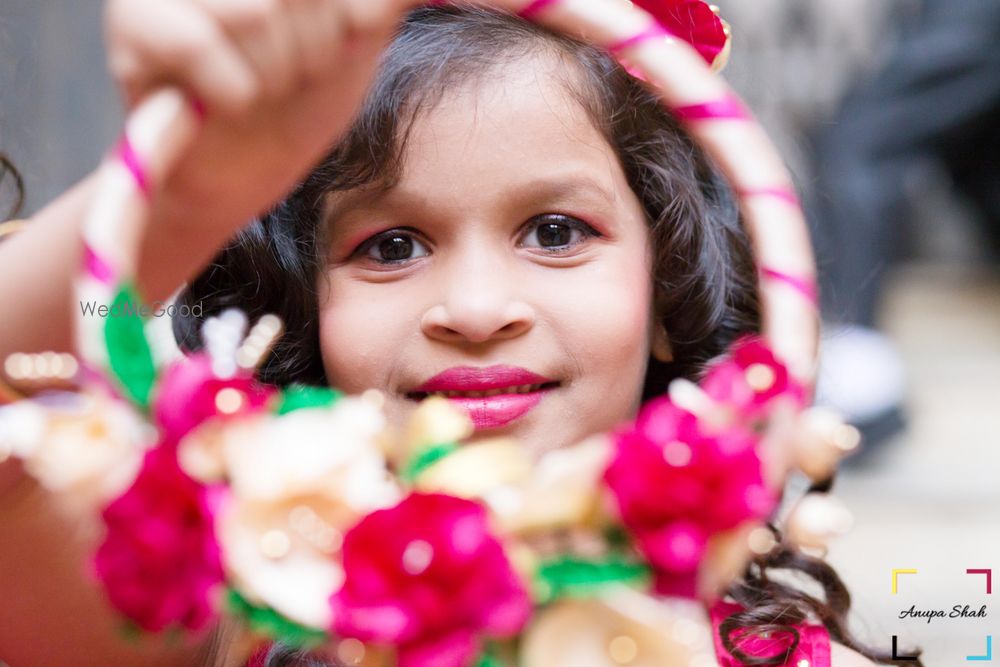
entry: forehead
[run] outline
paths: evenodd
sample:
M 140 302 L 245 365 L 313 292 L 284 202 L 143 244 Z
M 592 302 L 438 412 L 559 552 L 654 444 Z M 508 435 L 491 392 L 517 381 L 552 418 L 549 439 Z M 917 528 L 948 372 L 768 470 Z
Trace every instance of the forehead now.
M 419 110 L 405 136 L 399 175 L 389 187 L 374 185 L 327 195 L 328 212 L 334 219 L 352 210 L 429 206 L 442 213 L 480 205 L 502 205 L 509 199 L 524 196 L 542 199 L 554 193 L 588 190 L 588 194 L 616 206 L 632 198 L 615 153 L 569 88 L 577 75 L 562 60 L 548 54 L 521 58 L 484 70 L 476 79 L 446 88 L 435 103 Z
M 551 53 L 524 57 L 485 69 L 474 79 L 445 87 L 432 105 L 421 108 L 403 134 L 398 170 L 389 182 L 329 192 L 325 198 L 326 233 L 334 240 L 359 234 L 377 221 L 400 218 L 414 220 L 421 216 L 457 220 L 502 211 L 515 215 L 514 210 L 557 207 L 574 202 L 581 212 L 591 207 L 610 221 L 633 217 L 642 226 L 645 218 L 641 203 L 631 189 L 616 154 L 578 98 L 581 72 Z
M 435 105 L 423 110 L 415 117 L 402 152 L 402 168 L 397 188 L 415 192 L 439 193 L 468 186 L 471 181 L 495 186 L 513 185 L 536 179 L 556 179 L 563 175 L 599 182 L 612 193 L 624 185 L 624 178 L 613 150 L 569 88 L 574 76 L 559 59 L 548 55 L 519 59 L 491 68 L 476 80 L 457 85 L 444 92 Z

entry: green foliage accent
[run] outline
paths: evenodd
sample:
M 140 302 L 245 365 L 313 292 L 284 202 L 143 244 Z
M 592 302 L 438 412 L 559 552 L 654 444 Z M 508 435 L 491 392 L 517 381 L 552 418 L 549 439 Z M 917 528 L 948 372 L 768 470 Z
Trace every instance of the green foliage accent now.
M 543 563 L 539 568 L 536 575 L 536 598 L 539 603 L 546 603 L 565 596 L 585 596 L 593 594 L 603 587 L 612 584 L 623 584 L 642 585 L 648 583 L 651 573 L 649 567 L 645 564 L 627 560 L 619 556 L 611 556 L 603 560 L 592 561 L 567 556 Z
M 332 388 L 301 385 L 293 385 L 282 390 L 281 402 L 277 410 L 277 415 L 283 415 L 298 410 L 303 409 L 329 407 L 333 405 L 343 396 L 342 392 Z
M 442 459 L 454 452 L 458 449 L 458 444 L 454 442 L 431 445 L 423 448 L 410 461 L 403 472 L 402 476 L 404 480 L 411 483 L 417 479 L 421 473 Z
M 125 618 L 117 624 L 117 631 L 119 636 L 127 643 L 138 643 L 146 633 L 140 626 L 130 619 Z
M 156 370 L 151 350 L 144 331 L 144 319 L 140 313 L 140 298 L 133 286 L 129 283 L 122 283 L 110 308 L 110 314 L 106 319 L 104 330 L 105 341 L 111 369 L 118 380 L 127 397 L 143 409 L 148 409 L 151 393 L 156 379 Z
M 629 534 L 623 526 L 615 525 L 609 525 L 604 530 L 604 536 L 610 547 L 615 550 L 621 550 L 625 549 L 631 544 L 632 540 Z
M 156 634 L 152 631 L 148 631 L 144 629 L 134 621 L 128 618 L 124 618 L 117 623 L 117 631 L 119 636 L 127 643 L 137 643 L 145 638 Z M 159 631 L 160 636 L 162 636 L 167 646 L 177 646 L 187 638 L 188 634 L 185 628 L 178 624 L 174 624 Z
M 323 644 L 328 641 L 329 637 L 326 632 L 300 625 L 286 618 L 271 608 L 265 607 L 259 607 L 253 604 L 236 591 L 232 589 L 226 589 L 226 603 L 232 613 L 236 616 L 244 619 L 250 628 L 276 640 L 296 647 L 307 648 Z
M 475 664 L 475 667 L 503 667 L 501 661 L 491 653 L 491 651 L 487 648 L 482 653 Z

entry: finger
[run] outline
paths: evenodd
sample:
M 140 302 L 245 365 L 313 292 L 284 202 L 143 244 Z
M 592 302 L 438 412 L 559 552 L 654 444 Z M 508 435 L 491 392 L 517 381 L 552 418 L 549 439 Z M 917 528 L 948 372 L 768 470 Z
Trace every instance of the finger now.
M 388 47 L 406 14 L 413 9 L 427 4 L 427 0 L 342 0 L 349 18 L 344 37 L 344 45 L 341 57 L 353 61 L 370 61 L 374 72 L 382 52 Z
M 210 110 L 229 114 L 242 112 L 258 95 L 260 87 L 255 71 L 243 58 L 213 18 L 197 6 L 182 1 L 134 3 L 126 1 L 115 3 L 109 15 L 109 36 L 112 52 L 109 62 L 116 77 L 127 91 L 145 91 L 164 84 L 176 84 L 195 96 Z
M 322 79 L 337 67 L 342 67 L 356 64 L 342 62 L 340 56 L 348 18 L 341 2 L 326 0 L 282 0 L 288 15 L 298 49 L 300 73 L 303 81 L 307 83 L 314 83 Z
M 380 56 L 391 38 L 393 21 L 374 18 L 384 16 L 385 0 L 319 0 L 284 0 L 298 18 L 297 26 L 308 62 L 309 85 L 300 97 L 300 107 L 305 111 L 299 119 L 300 130 L 321 127 L 346 128 L 360 106 L 374 78 Z M 303 19 L 310 4 L 325 4 L 328 12 L 321 30 L 318 21 L 311 24 Z M 379 12 L 359 7 L 366 2 L 383 5 Z
M 282 0 L 193 0 L 211 15 L 242 55 L 243 59 L 255 70 L 263 95 L 273 98 L 278 97 L 299 85 L 302 75 L 297 37 L 290 14 L 283 6 Z
M 127 108 L 131 110 L 151 91 L 146 89 L 150 82 L 142 80 L 143 63 L 134 50 L 121 48 L 109 49 L 108 58 L 109 69 L 120 89 Z
M 348 33 L 351 38 L 364 40 L 371 39 L 381 40 L 388 37 L 399 23 L 408 10 L 427 3 L 422 0 L 342 0 L 345 6 L 349 20 Z

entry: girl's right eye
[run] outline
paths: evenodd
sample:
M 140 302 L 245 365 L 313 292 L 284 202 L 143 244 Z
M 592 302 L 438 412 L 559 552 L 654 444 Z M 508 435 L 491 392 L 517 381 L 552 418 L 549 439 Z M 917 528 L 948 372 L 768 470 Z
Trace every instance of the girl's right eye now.
M 359 256 L 365 256 L 380 264 L 388 265 L 405 263 L 410 260 L 429 255 L 429 251 L 424 244 L 417 239 L 413 232 L 403 229 L 394 229 L 379 234 L 364 242 L 357 250 L 355 254 Z

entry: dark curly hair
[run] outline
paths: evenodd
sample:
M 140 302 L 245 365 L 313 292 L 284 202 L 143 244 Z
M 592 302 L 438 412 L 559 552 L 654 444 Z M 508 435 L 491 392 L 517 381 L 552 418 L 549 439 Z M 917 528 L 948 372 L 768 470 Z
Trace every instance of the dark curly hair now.
M 560 58 L 565 64 L 564 83 L 615 151 L 629 183 L 643 205 L 653 239 L 654 310 L 668 333 L 675 357 L 669 364 L 650 358 L 643 391 L 644 400 L 663 393 L 675 377 L 697 378 L 706 365 L 740 335 L 760 331 L 755 265 L 736 201 L 728 185 L 653 92 L 629 74 L 604 51 L 495 10 L 454 6 L 413 10 L 386 51 L 375 82 L 353 126 L 327 157 L 284 202 L 252 222 L 180 296 L 182 304 L 202 303 L 204 316 L 239 306 L 253 318 L 268 312 L 280 315 L 287 331 L 259 373 L 264 381 L 281 385 L 290 383 L 325 384 L 319 345 L 316 279 L 326 260 L 322 226 L 324 198 L 327 193 L 361 187 L 390 187 L 399 174 L 410 128 L 421 112 L 433 108 L 450 88 L 482 77 L 492 68 L 536 54 Z M 747 611 L 729 618 L 723 626 L 727 648 L 747 664 L 783 664 L 788 656 L 743 656 L 727 634 L 737 629 L 789 631 L 797 637 L 793 625 L 807 619 L 821 621 L 836 639 L 874 659 L 887 658 L 853 641 L 844 624 L 850 598 L 834 571 L 821 561 L 784 549 L 756 561 L 730 593 Z M 793 568 L 812 576 L 823 585 L 825 601 L 769 579 L 768 569 Z M 328 664 L 299 651 L 279 646 L 270 651 L 268 667 Z M 198 320 L 175 319 L 175 333 L 183 348 L 198 348 Z
M 0 197 L 6 186 L 6 181 L 10 180 L 12 184 L 13 194 L 13 201 L 9 204 L 3 203 L 0 199 L 0 206 L 6 206 L 7 210 L 4 214 L 0 214 L 0 221 L 16 217 L 22 208 L 24 201 L 24 184 L 21 175 L 6 154 L 0 153 Z M 0 207 L 0 211 L 4 210 Z
M 696 374 L 706 361 L 721 353 L 736 336 L 760 327 L 752 257 L 731 191 L 657 99 L 604 52 L 494 10 L 455 7 L 412 11 L 386 53 L 382 67 L 364 106 L 349 133 L 289 198 L 248 226 L 182 297 L 188 304 L 200 300 L 206 314 L 236 305 L 253 315 L 271 311 L 283 317 L 288 332 L 262 370 L 262 379 L 276 384 L 325 382 L 319 349 L 316 273 L 326 260 L 320 225 L 325 194 L 365 186 L 389 187 L 398 176 L 409 128 L 421 111 L 431 108 L 446 91 L 508 61 L 546 53 L 566 62 L 565 84 L 618 154 L 628 181 L 644 206 L 652 233 L 654 253 L 655 308 L 669 334 L 676 361 L 665 365 L 651 358 L 644 394 L 647 398 L 664 392 L 671 378 Z M 198 322 L 176 319 L 175 332 L 184 347 L 198 346 Z

